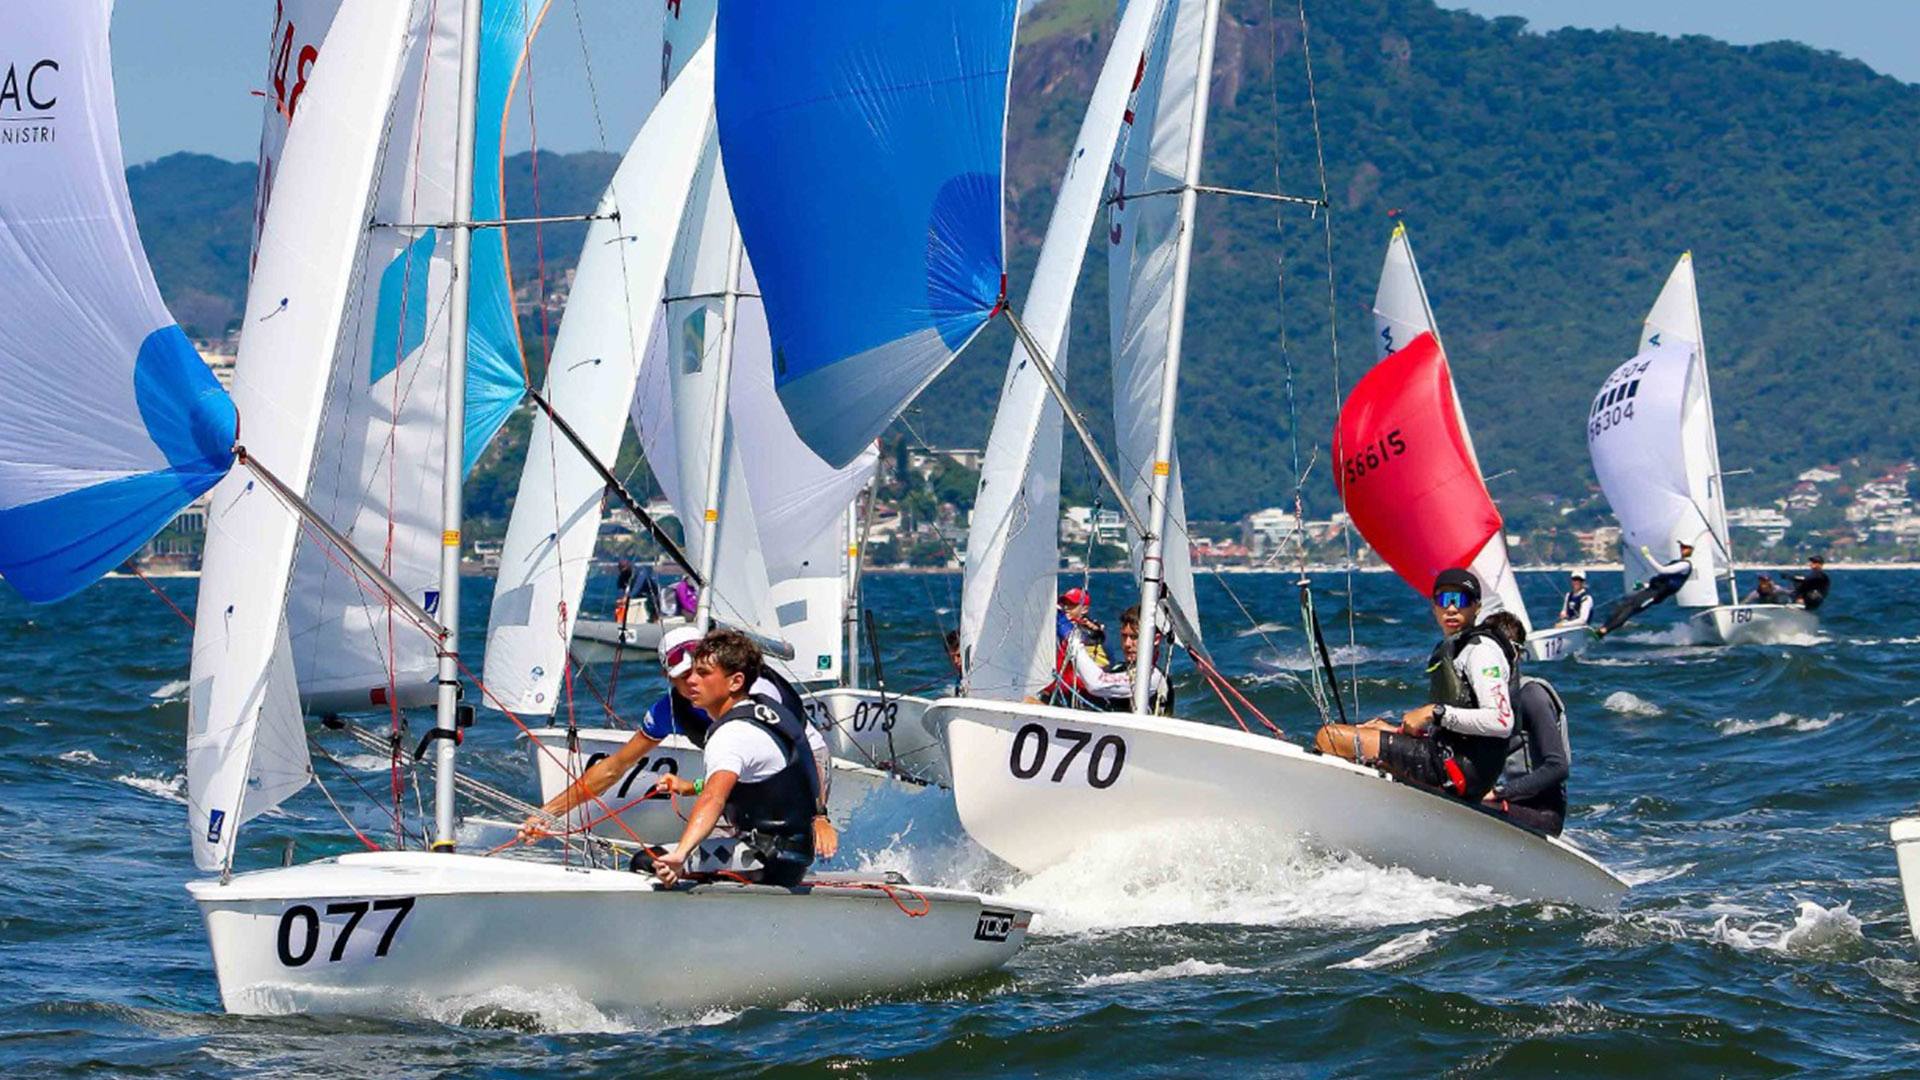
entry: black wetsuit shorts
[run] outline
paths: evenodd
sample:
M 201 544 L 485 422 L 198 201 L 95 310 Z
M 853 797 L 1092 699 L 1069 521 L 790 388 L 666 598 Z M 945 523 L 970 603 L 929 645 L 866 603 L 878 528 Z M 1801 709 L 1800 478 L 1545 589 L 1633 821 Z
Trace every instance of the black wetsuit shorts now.
M 1379 735 L 1380 753 L 1379 765 L 1397 777 L 1430 787 L 1450 790 L 1441 760 L 1441 752 L 1434 738 L 1383 731 Z

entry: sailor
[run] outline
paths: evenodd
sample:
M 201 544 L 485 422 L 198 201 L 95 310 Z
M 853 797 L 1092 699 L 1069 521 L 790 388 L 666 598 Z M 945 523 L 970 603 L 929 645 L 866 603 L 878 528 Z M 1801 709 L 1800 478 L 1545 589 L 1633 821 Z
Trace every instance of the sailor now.
M 1693 570 L 1692 555 L 1695 547 L 1690 543 L 1682 541 L 1679 545 L 1679 557 L 1671 562 L 1655 566 L 1653 575 L 1635 591 L 1628 594 L 1614 605 L 1605 623 L 1594 631 L 1596 637 L 1603 637 L 1619 628 L 1637 614 L 1675 595 L 1691 577 Z M 1642 544 L 1639 552 L 1651 564 L 1652 555 L 1648 547 Z
M 654 858 L 653 868 L 664 884 L 671 885 L 686 874 L 688 859 L 712 833 L 723 812 L 738 832 L 737 841 L 757 855 L 761 867 L 744 871 L 749 880 L 791 887 L 799 884 L 815 857 L 812 827 L 818 796 L 815 765 L 806 747 L 805 724 L 785 708 L 749 693 L 761 674 L 762 656 L 752 639 L 734 630 L 715 630 L 699 643 L 689 684 L 692 703 L 715 720 L 707 734 L 705 778 L 693 786 L 699 797 L 674 848 Z
M 691 683 L 696 654 L 703 639 L 694 627 L 682 626 L 668 630 L 660 641 L 659 656 L 669 688 L 645 713 L 638 729 L 618 750 L 587 767 L 576 781 L 544 804 L 538 813 L 528 816 L 520 828 L 521 840 L 532 840 L 546 833 L 548 822 L 599 796 L 635 768 L 669 735 L 681 735 L 698 747 L 705 748 L 711 725 L 710 715 L 692 702 Z M 831 759 L 825 740 L 813 725 L 805 724 L 805 736 L 816 767 L 820 797 L 814 825 L 815 847 L 822 858 L 831 858 L 837 851 L 837 833 L 827 816 L 831 782 Z M 798 692 L 774 670 L 763 668 L 753 686 L 753 696 L 804 717 Z M 696 795 L 695 783 L 664 772 L 641 798 L 653 795 Z
M 1075 640 L 1069 650 L 1074 673 L 1082 687 L 1083 705 L 1094 710 L 1126 712 L 1132 710 L 1132 670 L 1138 660 L 1140 631 L 1140 607 L 1137 603 L 1127 609 L 1121 617 L 1120 630 L 1124 661 L 1101 665 L 1089 649 Z M 1151 713 L 1158 715 L 1173 715 L 1173 693 L 1157 663 L 1150 674 Z M 1157 660 L 1160 642 L 1157 632 L 1154 655 Z
M 947 630 L 943 636 L 945 652 L 953 673 L 952 696 L 961 696 L 963 688 L 965 672 L 959 630 Z
M 1571 763 L 1565 705 L 1553 686 L 1544 679 L 1522 675 L 1516 699 L 1519 731 L 1509 740 L 1509 754 L 1500 778 L 1482 804 L 1521 824 L 1553 837 L 1562 833 L 1567 810 L 1567 783 Z M 1526 642 L 1526 628 L 1517 616 L 1505 611 L 1488 616 L 1485 623 L 1520 651 Z
M 1794 599 L 1784 590 L 1778 587 L 1769 575 L 1762 574 L 1757 577 L 1755 588 L 1743 598 L 1742 603 L 1749 605 L 1791 604 Z
M 1792 600 L 1799 602 L 1810 612 L 1815 611 L 1823 604 L 1831 589 L 1830 579 L 1824 570 L 1824 557 L 1817 555 L 1808 558 L 1808 573 L 1804 575 L 1796 574 L 1786 576 L 1793 582 Z
M 1518 679 L 1518 653 L 1506 639 L 1478 622 L 1482 586 L 1467 569 L 1447 569 L 1436 576 L 1431 597 L 1435 620 L 1445 635 L 1430 657 L 1428 667 L 1430 704 L 1405 712 L 1398 724 L 1380 718 L 1361 725 L 1326 725 L 1316 734 L 1315 745 L 1321 752 L 1375 765 L 1404 780 L 1435 788 L 1470 802 L 1480 802 L 1502 772 L 1515 725 L 1513 701 Z
M 1064 700 L 1067 704 L 1077 704 L 1085 692 L 1071 659 L 1076 642 L 1094 656 L 1099 666 L 1107 664 L 1104 649 L 1104 626 L 1090 618 L 1091 595 L 1083 588 L 1076 587 L 1068 590 L 1059 597 L 1056 619 L 1056 652 L 1053 681 L 1042 695 L 1043 700 L 1051 702 Z
M 1571 574 L 1569 591 L 1565 594 L 1560 614 L 1555 626 L 1584 626 L 1589 622 L 1594 603 L 1592 594 L 1587 590 L 1585 572 L 1577 570 Z
M 616 596 L 613 612 L 614 621 L 622 625 L 627 624 L 629 603 L 632 596 L 635 582 L 635 572 L 630 558 L 623 557 L 618 560 L 616 582 Z

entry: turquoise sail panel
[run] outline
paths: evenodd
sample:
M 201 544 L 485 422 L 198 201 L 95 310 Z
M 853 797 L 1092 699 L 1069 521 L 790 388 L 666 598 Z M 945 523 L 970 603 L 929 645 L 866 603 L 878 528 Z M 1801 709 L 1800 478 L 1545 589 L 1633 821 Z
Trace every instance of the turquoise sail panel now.
M 716 34 L 716 108 L 723 159 L 739 226 L 761 290 L 773 341 L 776 388 L 799 436 L 836 468 L 853 459 L 946 366 L 999 309 L 1004 293 L 1003 180 L 1005 112 L 1017 0 L 931 0 L 867 6 L 856 18 L 823 17 L 817 6 L 785 0 L 730 0 L 720 6 Z
M 369 385 L 376 384 L 420 348 L 426 339 L 433 255 L 438 241 L 438 230 L 429 228 L 395 258 L 382 274 L 378 292 L 378 304 L 372 349 L 369 359 Z
M 7 83 L 37 113 L 30 133 L 0 150 L 0 279 L 7 283 L 6 303 L 0 305 L 0 573 L 29 600 L 49 603 L 69 596 L 124 561 L 225 474 L 232 464 L 238 426 L 234 405 L 162 304 L 141 244 L 124 180 L 108 46 L 110 0 L 21 0 L 9 6 L 6 43 L 11 56 L 38 58 L 16 66 Z
M 526 392 L 525 370 L 509 275 L 506 229 L 478 232 L 472 249 L 464 466 L 469 473 Z M 483 32 L 477 110 L 473 213 L 475 220 L 501 220 L 504 216 L 503 137 L 514 88 L 532 36 L 537 31 L 539 5 L 517 0 L 487 0 L 482 15 Z

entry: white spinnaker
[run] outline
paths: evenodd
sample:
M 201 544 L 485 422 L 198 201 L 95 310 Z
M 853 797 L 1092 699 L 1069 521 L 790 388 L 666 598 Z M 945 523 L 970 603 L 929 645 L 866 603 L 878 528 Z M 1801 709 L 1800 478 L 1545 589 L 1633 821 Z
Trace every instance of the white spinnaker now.
M 1691 496 L 1702 509 L 1709 526 L 1709 534 L 1694 548 L 1694 574 L 1675 598 L 1681 607 L 1705 607 L 1719 602 L 1719 579 L 1731 577 L 1731 552 L 1702 328 L 1691 252 L 1682 254 L 1643 324 L 1640 348 L 1683 342 L 1694 346 L 1696 367 L 1690 379 L 1690 399 L 1682 420 L 1682 448 Z M 1622 554 L 1629 575 L 1644 579 L 1649 569 L 1636 548 Z M 1678 553 L 1654 551 L 1654 562 L 1668 561 Z M 1730 587 L 1730 600 L 1737 600 L 1737 593 Z
M 709 46 L 691 60 L 686 78 L 676 80 L 636 137 L 600 204 L 585 243 L 547 376 L 547 399 L 604 464 L 615 461 L 643 360 L 659 324 L 665 278 L 694 174 L 702 156 L 712 118 L 712 54 Z M 603 514 L 603 484 L 597 471 L 553 428 L 544 413 L 537 413 L 502 555 L 486 650 L 487 704 L 512 712 L 552 713 Z
M 1174 282 L 1180 235 L 1180 197 L 1175 193 L 1123 199 L 1115 204 L 1109 259 L 1114 421 L 1119 473 L 1134 507 L 1148 513 L 1170 335 L 1174 320 L 1185 320 L 1185 311 L 1175 310 Z M 1136 120 L 1115 165 L 1124 192 L 1170 192 L 1183 187 L 1190 141 L 1204 138 L 1204 117 L 1196 121 L 1193 108 L 1206 30 L 1206 0 L 1178 0 L 1172 19 L 1161 20 L 1134 107 Z M 1170 454 L 1163 559 L 1164 586 L 1175 605 L 1193 619 L 1196 608 L 1178 450 Z M 1129 532 L 1135 576 L 1141 571 L 1142 538 Z
M 257 174 L 253 244 L 256 257 L 260 229 L 269 203 L 288 132 L 295 118 L 327 34 L 343 0 L 275 0 L 275 17 L 268 39 L 266 74 L 261 93 L 264 102 Z
M 406 59 L 396 87 L 372 210 L 374 220 L 401 225 L 366 229 L 357 285 L 345 310 L 307 498 L 316 511 L 376 560 L 411 600 L 432 612 L 438 595 L 450 296 L 452 281 L 450 231 L 417 224 L 452 220 L 462 12 L 454 5 L 415 3 Z M 366 710 L 396 700 L 401 707 L 428 705 L 436 698 L 436 644 L 388 606 L 385 597 L 311 537 L 298 548 L 286 612 L 302 696 L 314 711 Z
M 1384 261 L 1374 303 L 1376 362 L 1405 346 L 1424 333 L 1432 333 L 1438 343 L 1440 336 L 1404 222 L 1395 226 Z M 1489 593 L 1486 613 L 1503 610 L 1514 613 L 1531 632 L 1532 624 L 1511 563 L 1503 530 L 1492 536 L 1468 566 Z M 1456 383 L 1451 387 L 1460 431 L 1465 436 L 1468 456 L 1483 477 Z
M 960 629 L 968 695 L 1017 701 L 1044 689 L 1054 664 L 1054 611 L 1057 589 L 1059 493 L 1063 415 L 1023 345 L 1015 343 L 984 459 L 979 490 L 969 531 Z M 1114 151 L 1127 118 L 1127 107 L 1151 32 L 1164 3 L 1132 0 L 1122 13 L 1059 192 L 1022 315 L 1030 332 L 1065 381 L 1069 319 L 1090 233 L 1102 210 Z
M 247 451 L 296 492 L 307 486 L 343 311 L 355 284 L 385 124 L 406 45 L 408 7 L 385 0 L 345 0 L 326 41 L 326 60 L 315 65 L 301 104 L 300 123 L 290 134 L 262 232 L 232 387 Z M 306 762 L 268 762 L 255 745 L 304 745 L 286 714 L 283 613 L 300 521 L 261 483 L 240 467 L 212 493 L 194 635 L 187 756 L 190 831 L 196 865 L 214 870 L 230 862 L 239 824 L 270 806 L 264 791 L 286 796 L 306 781 Z
M 1677 559 L 1679 542 L 1694 543 L 1697 567 L 1701 549 L 1712 543 L 1705 507 L 1694 498 L 1682 433 L 1689 414 L 1703 409 L 1694 344 L 1682 341 L 1653 346 L 1617 368 L 1603 384 L 1586 418 L 1589 448 L 1599 482 L 1623 530 L 1622 548 L 1635 556 L 1627 565 L 1627 589 L 1649 576 L 1648 560 L 1638 556 L 1641 546 L 1649 549 L 1653 564 Z M 1713 580 L 1707 577 L 1703 596 L 1689 604 L 1683 595 L 1675 600 L 1688 606 L 1707 606 L 1713 602 Z M 1691 579 L 1688 588 L 1700 593 Z
M 793 646 L 794 658 L 781 667 L 800 682 L 840 682 L 844 668 L 841 647 L 846 597 L 844 578 L 846 509 L 872 476 L 878 460 L 877 448 L 868 448 L 839 470 L 831 467 L 798 437 L 774 388 L 771 340 L 749 263 L 743 268 L 742 297 L 737 303 L 734 357 L 729 395 L 733 453 L 743 467 L 769 586 L 768 603 L 774 623 L 758 629 Z

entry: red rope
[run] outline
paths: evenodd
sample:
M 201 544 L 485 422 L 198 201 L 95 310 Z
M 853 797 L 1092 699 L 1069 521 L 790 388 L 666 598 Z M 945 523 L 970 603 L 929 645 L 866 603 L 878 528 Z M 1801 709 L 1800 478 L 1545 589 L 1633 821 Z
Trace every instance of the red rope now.
M 184 622 L 191 630 L 195 625 L 193 619 L 189 616 L 162 591 L 135 563 L 130 560 L 127 565 L 130 570 Z

